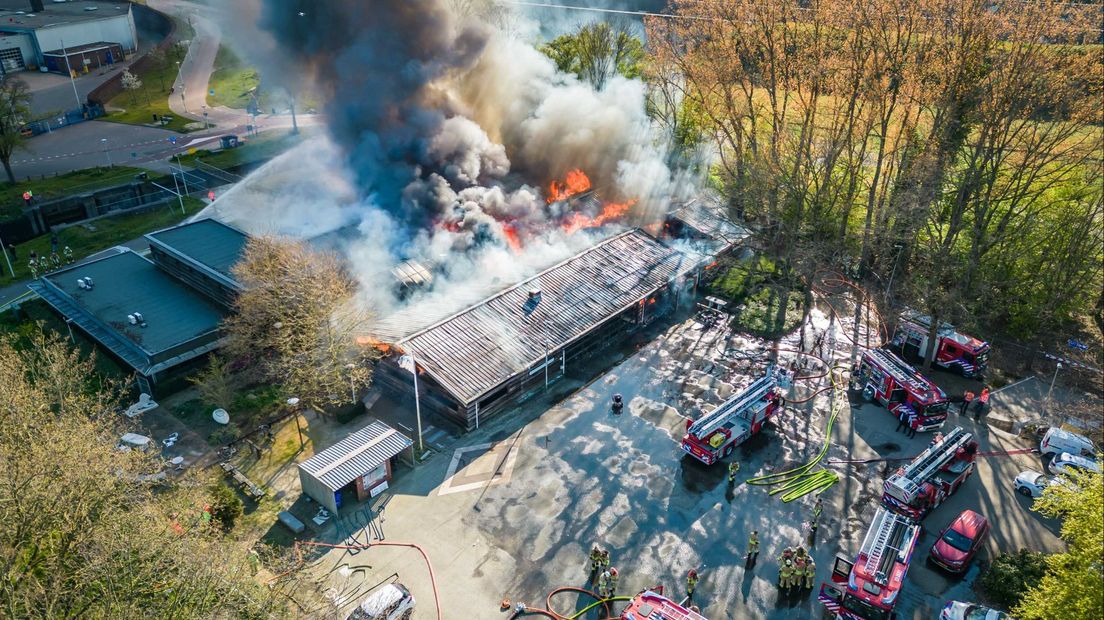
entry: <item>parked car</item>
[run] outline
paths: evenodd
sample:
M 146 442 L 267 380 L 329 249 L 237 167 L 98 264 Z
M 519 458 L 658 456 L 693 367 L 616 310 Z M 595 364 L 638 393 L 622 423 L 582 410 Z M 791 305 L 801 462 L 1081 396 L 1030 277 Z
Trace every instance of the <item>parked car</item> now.
M 415 600 L 408 590 L 402 584 L 392 583 L 384 586 L 367 597 L 359 604 L 347 618 L 347 620 L 410 620 L 415 606 Z
M 940 620 L 1015 620 L 1010 616 L 1003 612 L 992 609 L 978 604 L 952 601 L 947 603 L 941 613 Z
M 990 529 L 989 521 L 978 513 L 971 510 L 965 510 L 949 525 L 942 531 L 930 551 L 929 560 L 935 564 L 951 572 L 958 573 L 964 572 L 973 558 L 979 552 Z
M 1056 475 L 1063 474 L 1068 474 L 1071 470 L 1075 469 L 1083 471 L 1090 471 L 1096 473 L 1101 473 L 1101 466 L 1099 462 L 1085 457 L 1073 455 L 1069 453 L 1063 452 L 1053 459 L 1050 466 L 1051 472 Z
M 1041 496 L 1046 487 L 1055 482 L 1052 478 L 1040 472 L 1032 470 L 1027 470 L 1017 475 L 1014 481 L 1014 487 L 1015 491 L 1023 495 L 1033 498 Z
M 1092 441 L 1087 437 L 1056 427 L 1051 427 L 1045 434 L 1040 443 L 1040 453 L 1045 456 L 1055 456 L 1064 452 L 1090 458 L 1095 458 L 1099 451 Z

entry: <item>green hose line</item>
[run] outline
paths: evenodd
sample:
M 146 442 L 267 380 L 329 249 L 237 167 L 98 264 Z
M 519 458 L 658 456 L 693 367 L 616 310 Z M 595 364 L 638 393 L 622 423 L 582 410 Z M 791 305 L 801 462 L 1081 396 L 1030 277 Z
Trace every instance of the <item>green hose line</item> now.
M 574 620 L 582 616 L 591 609 L 607 602 L 620 601 L 628 601 L 632 600 L 632 597 L 626 596 L 616 596 L 613 597 L 596 601 L 578 612 L 574 615 L 570 616 L 570 620 Z
M 840 385 L 834 373 L 830 373 L 833 388 L 832 395 L 832 410 L 828 420 L 825 432 L 825 441 L 819 454 L 811 461 L 792 469 L 751 478 L 745 481 L 751 485 L 775 487 L 769 491 L 769 495 L 781 494 L 782 501 L 787 503 L 800 498 L 810 493 L 821 493 L 838 482 L 838 476 L 833 472 L 817 467 L 829 450 L 832 429 L 838 414 L 842 411 L 845 400 L 841 400 L 838 394 Z

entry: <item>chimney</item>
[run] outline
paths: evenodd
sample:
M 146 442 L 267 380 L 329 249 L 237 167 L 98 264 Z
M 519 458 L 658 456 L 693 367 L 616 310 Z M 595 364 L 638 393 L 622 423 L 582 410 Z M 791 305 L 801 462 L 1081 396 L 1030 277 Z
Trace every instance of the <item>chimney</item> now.
M 529 288 L 528 295 L 529 300 L 535 302 L 539 302 L 541 295 L 541 289 L 538 287 Z
M 30 0 L 30 3 L 32 12 L 39 13 L 45 10 L 42 0 Z

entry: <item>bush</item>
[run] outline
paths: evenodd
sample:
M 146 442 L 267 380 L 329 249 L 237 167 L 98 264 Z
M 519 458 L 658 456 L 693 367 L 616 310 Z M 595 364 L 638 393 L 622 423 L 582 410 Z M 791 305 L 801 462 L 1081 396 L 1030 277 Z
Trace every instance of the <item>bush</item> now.
M 212 517 L 226 531 L 232 529 L 237 519 L 243 514 L 244 506 L 242 500 L 235 491 L 224 484 L 218 483 L 211 487 L 211 500 L 210 504 Z
M 241 434 L 241 430 L 232 423 L 211 433 L 208 439 L 208 443 L 212 445 L 219 446 L 227 444 L 239 438 Z
M 977 585 L 988 600 L 1006 608 L 1011 608 L 1017 605 L 1025 593 L 1040 582 L 1046 571 L 1046 554 L 1022 549 L 1015 553 L 1002 554 L 995 559 L 990 567 L 977 579 Z

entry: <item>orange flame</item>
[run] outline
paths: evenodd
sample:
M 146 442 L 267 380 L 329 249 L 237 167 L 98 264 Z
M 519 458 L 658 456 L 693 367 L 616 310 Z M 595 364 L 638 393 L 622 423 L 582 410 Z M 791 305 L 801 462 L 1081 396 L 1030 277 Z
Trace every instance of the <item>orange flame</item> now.
M 516 229 L 511 224 L 503 224 L 503 232 L 507 243 L 511 250 L 512 250 L 516 253 L 520 251 L 521 247 L 521 241 Z
M 600 213 L 593 217 L 577 212 L 573 212 L 564 220 L 562 227 L 565 232 L 571 234 L 582 228 L 589 228 L 601 226 L 625 215 L 636 202 L 635 199 L 621 203 L 606 203 Z
M 549 184 L 547 201 L 549 204 L 563 200 L 577 194 L 587 191 L 591 188 L 591 181 L 581 169 L 573 169 L 567 173 L 564 183 L 553 181 Z

